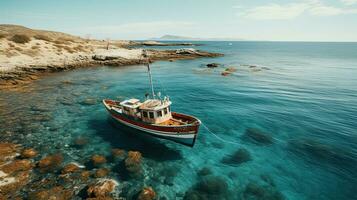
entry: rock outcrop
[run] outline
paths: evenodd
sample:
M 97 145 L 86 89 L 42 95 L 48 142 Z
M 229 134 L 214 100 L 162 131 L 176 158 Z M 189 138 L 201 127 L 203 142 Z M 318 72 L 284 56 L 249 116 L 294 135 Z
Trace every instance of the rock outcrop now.
M 76 172 L 80 171 L 81 167 L 82 169 L 83 167 L 75 163 L 70 163 L 66 165 L 65 165 L 61 172 L 63 174 L 73 173 Z
M 20 150 L 20 146 L 15 144 L 7 143 L 0 143 L 0 199 L 8 199 L 13 198 L 17 196 L 19 191 L 29 182 L 31 173 L 34 166 L 31 160 L 23 159 L 17 159 L 16 155 L 19 155 Z
M 111 179 L 102 179 L 93 184 L 89 185 L 88 189 L 87 190 L 87 194 L 89 198 L 103 198 L 107 197 L 113 192 L 115 188 L 118 184 L 117 182 Z
M 63 159 L 63 158 L 62 154 L 59 153 L 57 154 L 50 155 L 45 157 L 39 161 L 38 166 L 42 172 L 46 172 L 55 170 L 59 168 L 62 163 Z
M 107 162 L 106 158 L 104 156 L 100 155 L 93 155 L 91 159 L 93 165 L 95 166 L 99 166 Z
M 128 156 L 125 160 L 125 166 L 128 172 L 132 174 L 130 175 L 136 176 L 140 176 L 142 168 L 141 166 L 141 162 L 142 156 L 140 152 L 136 151 L 130 151 L 128 152 Z
M 220 66 L 220 64 L 218 63 L 210 63 L 206 65 L 208 68 L 215 68 Z
M 225 69 L 221 74 L 223 76 L 227 76 L 237 71 L 237 69 L 233 67 L 229 67 Z
M 156 192 L 154 191 L 152 187 L 144 187 L 140 193 L 139 194 L 137 200 L 154 200 L 156 197 Z
M 29 195 L 29 200 L 68 200 L 72 199 L 73 193 L 74 192 L 69 189 L 66 189 L 61 186 L 55 186 L 55 187 L 38 191 L 31 192 Z
M 37 155 L 37 151 L 35 149 L 31 148 L 27 149 L 26 149 L 22 151 L 21 156 L 21 157 L 26 158 L 32 158 L 36 156 Z

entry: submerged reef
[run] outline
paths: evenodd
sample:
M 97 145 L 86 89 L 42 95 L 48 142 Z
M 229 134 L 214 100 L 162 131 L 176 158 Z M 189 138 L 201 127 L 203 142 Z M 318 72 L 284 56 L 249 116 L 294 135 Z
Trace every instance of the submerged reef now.
M 142 173 L 142 165 L 143 159 L 140 152 L 136 151 L 131 151 L 127 152 L 121 149 L 112 149 L 112 156 L 119 158 L 107 160 L 104 155 L 96 154 L 90 158 L 90 162 L 94 168 L 89 168 L 76 162 L 71 161 L 69 158 L 61 153 L 55 153 L 46 155 L 42 155 L 40 150 L 32 148 L 27 148 L 11 143 L 0 143 L 0 199 L 20 199 L 39 200 L 58 199 L 62 200 L 79 199 L 104 199 L 106 200 L 127 198 L 129 196 L 142 200 L 150 200 L 157 199 L 158 195 L 156 191 L 151 187 L 144 186 L 136 181 L 131 181 L 122 184 L 121 188 L 118 187 L 119 183 L 111 177 L 119 176 L 116 171 L 112 171 L 118 164 L 123 163 L 130 175 L 135 176 Z M 165 169 L 163 174 L 174 177 L 176 172 Z M 123 187 L 126 190 L 132 188 L 133 193 L 126 193 L 122 191 Z M 87 159 L 82 160 L 84 163 Z
M 269 145 L 274 143 L 273 138 L 271 135 L 260 130 L 255 128 L 247 128 L 243 136 L 246 139 L 253 142 L 253 143 L 263 145 Z
M 39 167 L 42 172 L 53 171 L 57 170 L 61 165 L 63 160 L 63 155 L 59 153 L 51 155 L 49 155 L 40 160 L 38 164 Z
M 224 178 L 219 176 L 206 176 L 201 179 L 186 192 L 184 196 L 184 200 L 191 200 L 195 199 L 199 200 L 218 199 L 229 199 L 228 190 L 228 184 Z
M 251 156 L 248 150 L 244 149 L 245 148 L 240 148 L 232 154 L 224 157 L 221 161 L 222 163 L 230 165 L 236 165 L 241 164 L 248 161 L 252 160 Z
M 257 183 L 251 182 L 246 185 L 246 186 L 241 197 L 243 198 L 241 199 L 252 200 L 282 200 L 286 198 L 274 187 L 267 185 L 258 185 Z
M 142 172 L 142 168 L 141 164 L 142 156 L 140 152 L 136 151 L 129 151 L 128 154 L 127 158 L 125 160 L 125 166 L 127 171 L 134 177 L 140 177 Z
M 200 169 L 197 173 L 197 175 L 201 177 L 205 176 L 210 175 L 213 173 L 211 169 L 207 167 L 204 167 Z

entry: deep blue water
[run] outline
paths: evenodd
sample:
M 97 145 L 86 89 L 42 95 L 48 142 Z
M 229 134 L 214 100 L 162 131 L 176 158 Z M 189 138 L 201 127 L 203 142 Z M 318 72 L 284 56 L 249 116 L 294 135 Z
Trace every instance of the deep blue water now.
M 128 150 L 138 150 L 143 153 L 145 177 L 141 182 L 154 188 L 160 196 L 165 196 L 169 199 L 181 199 L 184 193 L 203 178 L 196 173 L 204 167 L 210 168 L 214 176 L 219 176 L 228 184 L 227 199 L 278 199 L 274 194 L 279 193 L 287 199 L 356 199 L 357 179 L 357 43 L 309 43 L 287 42 L 230 42 L 202 42 L 206 45 L 194 47 L 203 50 L 224 53 L 224 57 L 168 62 L 156 62 L 151 66 L 156 89 L 169 96 L 173 102 L 172 110 L 193 115 L 199 118 L 208 128 L 223 140 L 218 139 L 202 127 L 194 149 L 167 141 L 138 137 L 133 132 L 113 125 L 100 101 L 104 98 L 142 98 L 149 89 L 146 68 L 142 66 L 112 67 L 94 67 L 59 73 L 50 75 L 27 86 L 26 91 L 1 91 L 0 97 L 2 140 L 22 143 L 26 146 L 33 146 L 47 153 L 62 151 L 68 160 L 84 163 L 95 153 L 109 155 L 111 147 L 122 148 Z M 239 163 L 227 163 L 222 160 L 241 148 L 246 149 L 250 154 L 251 161 Z M 267 136 L 272 137 L 272 143 L 267 144 L 249 139 L 246 133 L 251 128 L 255 128 Z M 84 136 L 90 138 L 90 144 L 81 150 L 70 145 L 77 136 Z M 112 176 L 120 183 L 137 184 L 133 181 L 124 179 L 122 174 L 115 173 L 113 168 Z M 230 65 L 238 70 L 228 77 L 221 76 L 221 72 Z M 261 189 L 259 193 L 249 192 L 247 185 L 252 183 Z M 223 65 L 214 69 L 206 69 L 205 64 L 215 62 Z M 89 98 L 97 100 L 96 105 L 84 105 L 83 101 Z M 49 120 L 43 120 L 43 115 L 49 116 Z M 165 180 L 168 176 L 173 176 L 173 180 Z M 205 187 L 198 192 L 207 192 Z M 167 176 L 163 171 L 171 172 Z M 4 133 L 11 130 L 13 134 Z M 173 47 L 160 47 L 164 49 Z

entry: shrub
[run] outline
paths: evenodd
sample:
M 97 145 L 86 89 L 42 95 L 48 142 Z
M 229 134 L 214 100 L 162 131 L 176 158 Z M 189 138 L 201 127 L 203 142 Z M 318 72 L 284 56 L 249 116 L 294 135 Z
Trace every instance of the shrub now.
M 70 38 L 60 37 L 56 39 L 57 40 L 53 42 L 56 44 L 69 44 L 75 42 L 74 40 Z
M 23 50 L 19 47 L 15 47 L 14 49 L 20 52 Z
M 35 50 L 41 48 L 38 46 L 32 46 L 31 49 Z
M 81 45 L 79 45 L 73 48 L 73 49 L 78 52 L 78 51 L 82 52 L 87 50 Z
M 24 44 L 30 41 L 31 39 L 26 35 L 18 34 L 16 34 L 10 38 L 10 40 L 16 43 Z
M 40 40 L 48 41 L 52 41 L 52 39 L 45 35 L 35 35 L 34 38 Z
M 12 48 L 14 48 L 16 46 L 12 43 L 8 43 L 8 45 Z
M 0 39 L 5 38 L 7 35 L 4 33 L 0 33 Z
M 71 48 L 67 46 L 64 46 L 64 48 L 67 52 L 72 53 L 76 52 Z

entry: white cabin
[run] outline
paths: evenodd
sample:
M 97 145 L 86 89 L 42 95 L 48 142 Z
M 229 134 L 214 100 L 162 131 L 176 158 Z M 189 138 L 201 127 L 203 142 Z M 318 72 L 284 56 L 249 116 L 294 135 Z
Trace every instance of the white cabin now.
M 166 121 L 171 119 L 172 118 L 170 106 L 172 102 L 165 98 L 164 100 L 154 99 L 148 99 L 143 102 L 139 102 L 141 101 L 137 99 L 132 99 L 126 100 L 121 102 L 120 105 L 122 108 L 122 112 L 127 115 L 136 118 L 140 118 L 142 121 L 153 124 L 158 124 Z

